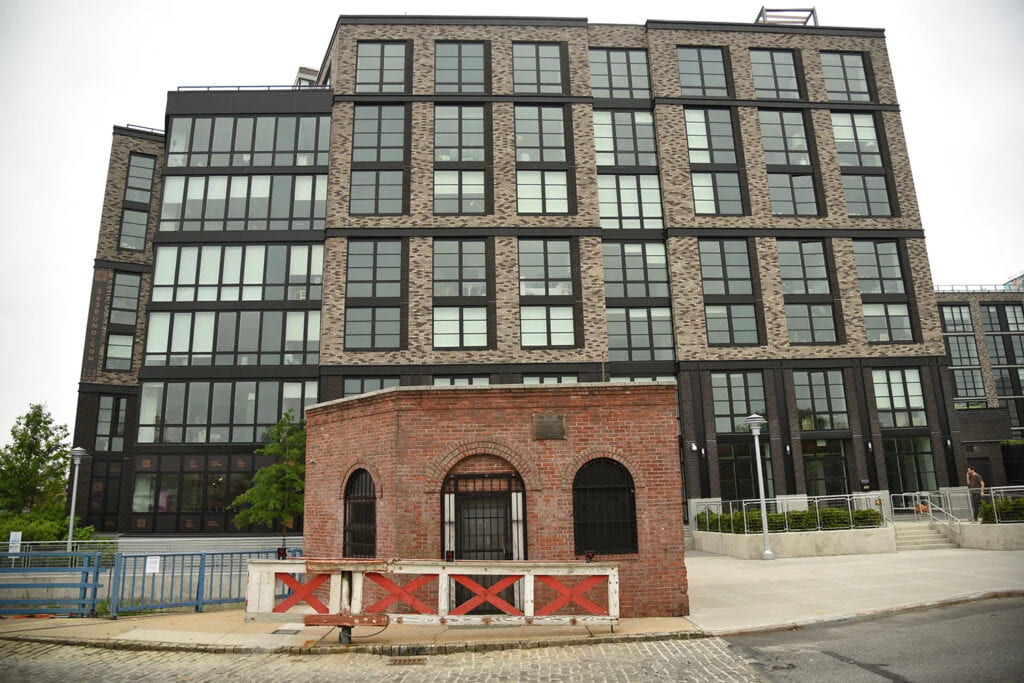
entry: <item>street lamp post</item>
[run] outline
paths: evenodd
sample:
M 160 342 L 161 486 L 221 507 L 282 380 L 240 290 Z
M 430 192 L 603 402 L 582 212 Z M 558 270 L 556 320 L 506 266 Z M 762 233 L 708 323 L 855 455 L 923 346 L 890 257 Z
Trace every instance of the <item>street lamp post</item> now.
M 762 560 L 771 560 L 776 557 L 770 547 L 763 472 L 759 438 L 761 429 L 767 422 L 765 418 L 755 413 L 747 417 L 744 421 L 749 427 L 754 437 L 755 455 L 759 496 L 764 546 Z
M 66 548 L 66 552 L 72 552 L 72 544 L 77 496 L 79 473 L 80 466 L 83 458 L 88 456 L 88 452 L 84 448 L 76 447 L 71 450 L 71 454 L 74 468 L 72 486 L 72 493 L 69 518 L 69 524 Z

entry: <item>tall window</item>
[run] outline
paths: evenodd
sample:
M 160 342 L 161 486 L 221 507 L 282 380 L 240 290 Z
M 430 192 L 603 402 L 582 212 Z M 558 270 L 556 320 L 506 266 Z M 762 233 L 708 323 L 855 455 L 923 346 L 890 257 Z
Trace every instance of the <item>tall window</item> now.
M 850 429 L 849 416 L 842 370 L 796 370 L 793 374 L 793 379 L 800 427 L 801 431 L 843 430 Z
M 400 240 L 350 240 L 348 246 L 348 259 L 346 293 L 345 349 L 350 350 L 400 349 L 404 342 L 405 272 L 405 256 L 404 242 Z
M 435 47 L 435 93 L 484 93 L 490 90 L 487 44 L 480 42 L 436 42 Z
M 129 160 L 124 201 L 149 205 L 151 198 L 151 194 L 156 158 L 149 156 L 141 155 L 133 153 L 129 155 Z
M 806 132 L 803 112 L 793 111 L 779 111 L 759 110 L 759 118 L 768 176 L 770 197 L 773 215 L 815 215 L 819 214 L 815 190 L 815 181 L 811 150 Z
M 730 94 L 724 47 L 677 47 L 677 57 L 682 97 L 726 97 Z
M 567 214 L 575 212 L 574 169 L 571 154 L 567 109 L 563 107 L 515 106 L 517 205 L 519 214 Z
M 749 426 L 743 421 L 752 413 L 766 415 L 765 393 L 761 371 L 711 372 L 712 395 L 715 420 L 715 429 L 717 434 L 742 433 L 749 433 Z
M 852 216 L 893 216 L 888 187 L 889 171 L 886 167 L 887 160 L 877 129 L 875 115 L 868 113 L 831 112 L 833 131 L 836 142 L 848 214 Z
M 635 500 L 633 480 L 627 469 L 613 459 L 599 458 L 588 462 L 577 472 L 573 482 L 574 549 L 578 556 L 590 551 L 600 554 L 628 554 L 638 552 Z
M 694 196 L 694 212 L 700 215 L 741 215 L 746 212 L 741 188 L 741 162 L 730 109 L 701 109 L 687 107 L 684 113 Z
M 487 120 L 489 115 L 484 106 L 448 106 L 436 105 L 434 111 L 435 169 L 434 174 L 434 214 L 481 214 L 489 212 L 489 155 L 490 149 Z
M 566 90 L 567 75 L 563 67 L 563 52 L 565 47 L 564 43 L 512 43 L 513 69 L 513 91 L 518 94 L 563 94 Z
M 868 101 L 872 99 L 867 72 L 863 55 L 859 53 L 837 52 L 820 52 L 827 97 L 830 102 L 855 101 Z
M 345 516 L 343 556 L 347 558 L 371 558 L 376 556 L 376 499 L 374 483 L 371 475 L 365 469 L 359 469 L 350 476 L 345 488 Z
M 835 343 L 837 339 L 833 299 L 824 242 L 820 240 L 778 240 L 777 245 L 787 321 L 789 341 L 794 344 L 816 344 Z
M 895 493 L 933 491 L 937 489 L 934 464 L 930 439 L 925 436 L 902 438 L 883 438 L 882 444 L 885 455 L 889 491 Z
M 999 406 L 1009 408 L 1012 429 L 1018 434 L 1024 433 L 1024 304 L 982 304 L 982 321 L 992 366 Z
M 954 384 L 954 408 L 987 407 L 984 384 L 969 305 L 965 304 L 944 304 L 939 306 L 944 339 Z M 992 360 L 993 365 L 998 364 L 1000 359 L 993 355 Z
M 439 240 L 434 240 L 433 271 L 433 344 L 435 348 L 486 348 L 489 344 L 489 318 L 493 316 L 493 311 L 489 311 L 489 283 L 493 269 L 488 264 L 491 259 L 487 241 L 482 239 L 452 240 Z
M 606 309 L 609 356 L 610 361 L 650 361 L 671 360 L 675 359 L 674 336 L 671 309 L 666 306 L 641 307 L 637 306 L 611 307 Z
M 104 367 L 106 370 L 125 371 L 130 371 L 132 368 L 132 358 L 134 337 L 132 335 L 114 334 L 107 335 L 106 358 Z
M 109 320 L 110 324 L 119 325 L 136 325 L 141 276 L 131 273 L 115 272 L 114 277 Z
M 712 346 L 721 345 L 758 345 L 759 337 L 754 292 L 754 278 L 749 251 L 750 246 L 746 240 L 709 240 L 700 240 L 699 246 L 708 344 Z
M 352 152 L 352 164 L 349 212 L 354 215 L 399 214 L 407 212 L 406 184 L 408 169 L 408 135 L 406 129 L 407 109 L 402 105 L 359 105 L 354 108 Z
M 774 50 L 752 49 L 750 54 L 755 94 L 756 98 L 773 99 L 801 99 L 801 94 L 795 61 L 794 52 L 786 50 Z
M 645 99 L 651 97 L 650 81 L 646 51 L 638 49 L 595 49 L 590 49 L 591 94 L 596 98 L 612 98 Z
M 864 313 L 868 341 L 874 343 L 913 341 L 914 333 L 910 315 L 909 298 L 906 293 L 908 289 L 904 280 L 899 249 L 896 241 L 876 241 L 862 240 L 853 243 Z
M 524 347 L 576 346 L 578 298 L 575 282 L 573 244 L 570 239 L 519 239 L 520 320 L 521 328 L 521 343 Z
M 634 175 L 630 174 L 605 175 L 598 175 L 598 194 L 601 227 L 607 229 L 660 229 L 664 226 L 662 209 L 659 176 L 655 174 Z
M 658 165 L 653 116 L 649 111 L 594 111 L 595 142 L 598 166 L 654 167 Z
M 126 396 L 118 396 L 104 395 L 99 397 L 99 405 L 97 420 L 95 448 L 96 452 L 120 452 L 124 450 L 128 400 Z
M 902 427 L 922 427 L 927 426 L 924 397 L 919 370 L 913 368 L 877 369 L 872 371 L 875 400 L 880 424 L 883 428 Z
M 405 42 L 359 42 L 357 48 L 355 93 L 404 93 L 409 91 L 409 83 L 407 75 L 407 63 L 411 54 L 411 46 Z
M 142 251 L 145 247 L 148 217 L 148 213 L 129 209 L 124 209 L 122 213 L 119 241 L 119 248 L 125 250 Z

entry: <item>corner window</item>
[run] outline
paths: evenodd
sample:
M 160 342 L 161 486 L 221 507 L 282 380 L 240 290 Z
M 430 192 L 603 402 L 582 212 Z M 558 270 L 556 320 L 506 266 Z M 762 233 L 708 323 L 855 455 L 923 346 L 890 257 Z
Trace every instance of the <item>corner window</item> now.
M 130 154 L 128 167 L 124 200 L 128 202 L 133 202 L 148 205 L 151 199 L 151 193 L 156 159 L 154 157 L 135 154 Z

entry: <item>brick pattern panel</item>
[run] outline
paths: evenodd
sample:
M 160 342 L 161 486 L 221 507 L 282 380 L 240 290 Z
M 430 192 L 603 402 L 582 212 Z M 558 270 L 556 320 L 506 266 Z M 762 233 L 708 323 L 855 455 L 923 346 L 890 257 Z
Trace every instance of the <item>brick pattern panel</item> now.
M 100 221 L 96 258 L 145 265 L 153 264 L 152 237 L 155 230 L 159 212 L 164 152 L 162 143 L 115 133 L 113 137 L 105 191 Z M 124 250 L 118 248 L 129 157 L 133 152 L 157 157 L 152 189 L 145 247 L 144 251 Z

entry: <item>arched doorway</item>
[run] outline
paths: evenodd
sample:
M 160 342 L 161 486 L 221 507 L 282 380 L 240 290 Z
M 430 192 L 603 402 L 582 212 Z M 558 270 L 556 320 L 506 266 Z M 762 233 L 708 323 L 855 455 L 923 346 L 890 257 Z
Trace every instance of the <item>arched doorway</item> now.
M 514 471 L 467 472 L 458 467 L 446 477 L 443 487 L 443 542 L 442 557 L 460 560 L 526 560 L 524 487 L 521 477 Z M 469 591 L 460 585 L 454 591 L 455 604 L 459 604 L 470 597 Z M 516 605 L 520 600 L 518 583 L 516 588 L 502 595 L 504 599 Z M 487 588 L 501 577 L 487 576 L 473 576 L 474 580 Z M 473 613 L 489 611 L 491 606 L 485 603 Z M 500 460 L 487 455 L 489 460 Z

